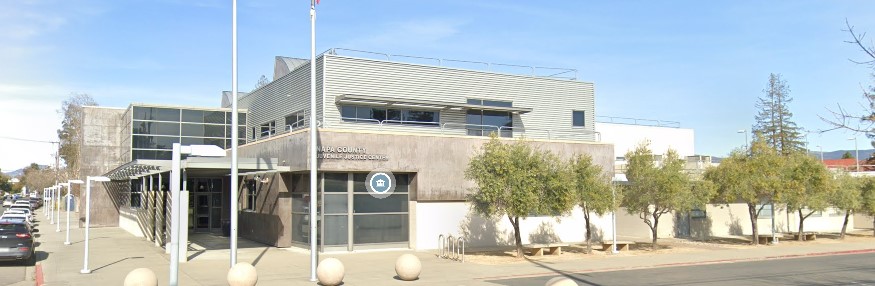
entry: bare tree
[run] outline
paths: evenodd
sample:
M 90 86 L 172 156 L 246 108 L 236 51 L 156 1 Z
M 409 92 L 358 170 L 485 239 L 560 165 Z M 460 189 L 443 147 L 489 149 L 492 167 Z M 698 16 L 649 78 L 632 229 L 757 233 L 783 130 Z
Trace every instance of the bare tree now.
M 865 110 L 858 112 L 851 112 L 840 105 L 837 105 L 836 109 L 827 109 L 830 114 L 829 118 L 822 116 L 818 116 L 824 121 L 832 126 L 832 128 L 824 131 L 828 131 L 838 129 L 845 129 L 857 132 L 865 133 L 869 138 L 875 140 L 875 86 L 861 87 L 863 96 L 868 102 L 868 106 L 861 106 Z M 846 19 L 846 31 L 851 35 L 852 39 L 844 42 L 855 45 L 868 57 L 867 60 L 858 60 L 848 59 L 852 62 L 863 65 L 867 65 L 875 71 L 875 46 L 871 42 L 867 43 L 865 40 L 866 33 L 857 33 Z
M 61 109 L 57 111 L 63 115 L 62 126 L 57 132 L 60 143 L 59 156 L 64 160 L 69 177 L 79 177 L 78 168 L 79 146 L 82 141 L 82 136 L 81 132 L 83 112 L 81 107 L 86 106 L 94 106 L 98 105 L 90 95 L 83 93 L 72 93 L 69 98 L 62 102 Z

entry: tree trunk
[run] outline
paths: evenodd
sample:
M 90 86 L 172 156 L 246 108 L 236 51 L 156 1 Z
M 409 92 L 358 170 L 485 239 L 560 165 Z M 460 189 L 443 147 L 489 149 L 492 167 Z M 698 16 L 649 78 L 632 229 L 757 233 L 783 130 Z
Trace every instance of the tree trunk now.
M 843 224 L 840 235 L 840 239 L 844 239 L 846 232 L 847 224 L 848 226 L 849 217 L 852 211 L 846 210 L 845 218 L 844 219 Z
M 523 247 L 522 247 L 520 230 L 519 223 L 519 217 L 511 217 L 509 216 L 508 218 L 513 226 L 514 232 L 515 245 L 516 245 L 517 258 L 523 258 L 524 256 Z
M 758 231 L 757 220 L 758 218 L 757 214 L 756 205 L 752 204 L 748 204 L 749 215 L 752 227 L 752 240 L 751 244 L 754 245 L 758 245 L 759 236 Z
M 652 249 L 657 251 L 658 247 L 657 243 L 658 237 L 658 224 L 659 216 L 657 216 L 654 211 L 653 220 L 653 224 L 651 229 L 652 233 Z
M 803 214 L 803 213 L 802 209 L 799 209 L 798 212 L 799 220 L 799 224 L 797 238 L 798 241 L 805 241 L 805 236 L 803 235 L 804 227 L 804 221 L 806 217 Z
M 586 240 L 587 248 L 586 253 L 588 254 L 592 253 L 591 238 L 591 231 L 590 216 L 586 210 L 584 208 L 584 214 L 586 234 L 585 238 Z

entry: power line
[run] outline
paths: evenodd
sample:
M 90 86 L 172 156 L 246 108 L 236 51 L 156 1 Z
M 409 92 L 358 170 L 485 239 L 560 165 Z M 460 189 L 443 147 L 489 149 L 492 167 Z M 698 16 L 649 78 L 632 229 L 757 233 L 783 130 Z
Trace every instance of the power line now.
M 51 141 L 37 140 L 20 138 L 3 136 L 0 136 L 0 139 L 5 139 L 21 141 L 33 142 L 44 143 L 50 143 L 52 144 L 59 143 L 61 142 L 55 141 Z

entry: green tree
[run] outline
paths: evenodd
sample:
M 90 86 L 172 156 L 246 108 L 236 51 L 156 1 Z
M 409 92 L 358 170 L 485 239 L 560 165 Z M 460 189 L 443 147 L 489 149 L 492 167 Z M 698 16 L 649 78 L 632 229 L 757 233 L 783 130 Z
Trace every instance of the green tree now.
M 683 172 L 684 161 L 680 159 L 676 151 L 669 149 L 658 165 L 655 157 L 649 147 L 649 143 L 642 143 L 637 146 L 635 150 L 627 153 L 626 158 L 628 162 L 626 176 L 630 184 L 623 188 L 622 206 L 626 207 L 629 214 L 637 214 L 651 230 L 653 249 L 657 249 L 659 219 L 664 215 L 673 212 L 683 212 L 707 203 L 710 198 L 710 192 L 698 190 L 688 175 Z
M 860 210 L 861 212 L 870 216 L 875 216 L 875 178 L 871 177 L 866 177 L 862 182 L 862 199 L 861 203 L 862 207 Z M 873 219 L 873 235 L 875 235 L 875 219 Z
M 90 95 L 82 93 L 72 93 L 69 98 L 62 102 L 61 110 L 57 111 L 63 115 L 62 126 L 57 132 L 60 143 L 59 156 L 64 160 L 67 170 L 71 171 L 70 177 L 79 177 L 78 170 L 79 146 L 82 140 L 82 130 L 83 106 L 97 106 L 97 103 Z
M 719 166 L 707 169 L 704 175 L 705 179 L 713 183 L 717 190 L 717 199 L 724 203 L 742 202 L 747 205 L 753 239 L 751 244 L 758 245 L 759 237 L 757 221 L 764 207 L 772 203 L 774 198 L 786 187 L 782 168 L 784 161 L 774 148 L 767 145 L 762 136 L 757 136 L 748 150 L 739 150 L 732 152 L 730 156 L 722 161 Z
M 841 159 L 852 159 L 855 157 L 848 151 L 847 151 L 842 155 Z
M 571 170 L 572 178 L 577 197 L 577 202 L 582 209 L 584 216 L 585 222 L 587 253 L 591 253 L 592 249 L 591 244 L 592 237 L 591 232 L 591 214 L 594 213 L 601 216 L 615 209 L 616 205 L 609 178 L 600 166 L 594 164 L 591 155 L 578 155 L 573 158 L 571 162 Z
M 787 161 L 785 165 L 786 187 L 783 191 L 779 193 L 775 200 L 786 205 L 788 211 L 795 211 L 799 217 L 798 232 L 798 238 L 801 242 L 805 240 L 804 231 L 804 224 L 805 220 L 815 213 L 824 211 L 829 205 L 829 199 L 832 194 L 833 186 L 832 175 L 820 161 L 805 153 L 798 152 L 786 158 Z
M 517 256 L 523 258 L 523 252 L 520 229 L 520 219 L 537 214 L 563 215 L 571 211 L 576 202 L 568 165 L 563 163 L 553 154 L 533 148 L 529 142 L 522 139 L 512 143 L 505 143 L 493 134 L 488 142 L 482 146 L 480 152 L 471 159 L 465 172 L 466 178 L 472 180 L 477 186 L 468 197 L 475 212 L 486 217 L 506 216 L 513 227 Z
M 774 147 L 781 155 L 789 155 L 797 151 L 804 149 L 804 143 L 801 130 L 792 119 L 792 112 L 790 112 L 788 105 L 792 100 L 789 89 L 785 81 L 782 79 L 780 74 L 770 74 L 768 87 L 762 91 L 766 94 L 758 100 L 756 106 L 759 110 L 755 117 L 754 133 L 762 134 L 768 145 Z
M 849 220 L 850 216 L 861 209 L 862 205 L 862 179 L 850 176 L 847 172 L 842 172 L 837 175 L 835 179 L 835 190 L 829 201 L 832 206 L 845 212 L 840 238 L 844 238 Z

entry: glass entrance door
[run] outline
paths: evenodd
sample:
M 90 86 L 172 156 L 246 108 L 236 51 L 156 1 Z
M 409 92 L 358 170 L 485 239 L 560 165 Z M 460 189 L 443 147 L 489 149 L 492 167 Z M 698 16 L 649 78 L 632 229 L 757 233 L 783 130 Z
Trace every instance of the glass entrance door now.
M 194 217 L 194 231 L 199 232 L 209 232 L 211 225 L 211 209 L 212 209 L 210 204 L 211 200 L 211 194 L 195 194 L 194 197 L 195 206 Z

